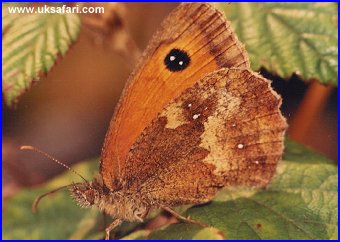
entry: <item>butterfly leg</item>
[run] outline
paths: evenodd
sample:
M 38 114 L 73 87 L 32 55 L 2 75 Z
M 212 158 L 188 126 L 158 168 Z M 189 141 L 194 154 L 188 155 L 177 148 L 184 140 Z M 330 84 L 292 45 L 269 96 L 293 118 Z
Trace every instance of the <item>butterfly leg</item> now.
M 115 227 L 119 226 L 122 222 L 122 220 L 121 219 L 117 219 L 113 221 L 105 230 L 106 233 L 105 240 L 109 240 L 110 238 L 110 231 L 112 231 Z
M 194 220 L 193 220 L 188 216 L 189 217 L 185 217 L 181 215 L 175 211 L 170 208 L 165 206 L 161 206 L 161 210 L 162 209 L 168 212 L 178 219 L 188 223 L 196 224 L 202 227 L 208 227 L 208 225 L 198 221 Z

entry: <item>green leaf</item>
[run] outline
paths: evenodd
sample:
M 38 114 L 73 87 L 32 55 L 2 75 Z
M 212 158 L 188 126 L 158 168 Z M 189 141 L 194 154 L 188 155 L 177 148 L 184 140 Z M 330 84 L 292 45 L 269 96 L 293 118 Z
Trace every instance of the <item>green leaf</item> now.
M 139 230 L 137 231 L 132 233 L 120 239 L 123 240 L 143 240 L 147 239 L 148 236 L 150 232 L 149 230 Z
M 188 208 L 186 206 L 180 207 L 177 211 L 188 209 L 182 214 L 212 226 L 205 229 L 196 225 L 181 223 L 169 225 L 153 231 L 146 230 L 138 224 L 125 222 L 115 230 L 116 238 L 133 239 L 257 239 L 337 239 L 338 217 L 338 183 L 337 167 L 331 162 L 319 155 L 314 153 L 300 145 L 289 140 L 286 150 L 285 158 L 290 160 L 281 161 L 277 169 L 277 173 L 269 187 L 263 190 L 257 190 L 242 188 L 226 188 L 220 191 L 211 203 L 204 205 Z M 4 201 L 3 214 L 3 239 L 99 239 L 103 238 L 104 225 L 102 215 L 95 209 L 84 210 L 76 206 L 67 192 L 59 192 L 42 200 L 37 214 L 31 214 L 31 205 L 36 195 L 60 186 L 79 181 L 78 177 L 68 171 L 64 174 L 56 178 L 39 188 L 23 190 L 14 197 Z M 81 163 L 73 168 L 88 179 L 98 171 L 98 161 Z M 308 151 L 307 156 L 302 151 Z
M 153 233 L 148 237 L 148 239 L 157 240 L 167 239 L 168 240 L 222 240 L 225 238 L 224 237 L 223 233 L 216 229 L 211 227 L 205 228 L 201 228 L 195 225 L 189 224 L 173 224 L 166 229 L 164 230 L 160 230 Z
M 236 32 L 240 40 L 245 44 L 251 60 L 252 68 L 256 70 L 263 66 L 270 71 L 278 74 L 283 77 L 290 77 L 294 71 L 305 79 L 316 78 L 319 82 L 328 84 L 337 85 L 338 79 L 338 28 L 337 24 L 338 16 L 338 7 L 337 3 L 316 2 L 310 2 L 298 3 L 294 2 L 288 3 L 253 3 L 234 3 L 230 4 L 222 3 L 218 3 L 217 7 L 224 11 L 233 28 Z
M 55 63 L 58 56 L 60 55 L 64 56 L 72 42 L 76 41 L 80 28 L 80 23 L 79 16 L 75 14 L 44 14 L 40 13 L 28 14 L 8 14 L 8 8 L 3 6 L 3 13 L 5 10 L 5 22 L 3 25 L 3 32 L 6 27 L 6 32 L 3 36 L 3 54 L 2 58 L 3 66 L 2 79 L 4 99 L 7 105 L 12 106 L 17 103 L 19 97 L 32 85 L 34 81 L 37 81 L 42 73 L 47 73 Z

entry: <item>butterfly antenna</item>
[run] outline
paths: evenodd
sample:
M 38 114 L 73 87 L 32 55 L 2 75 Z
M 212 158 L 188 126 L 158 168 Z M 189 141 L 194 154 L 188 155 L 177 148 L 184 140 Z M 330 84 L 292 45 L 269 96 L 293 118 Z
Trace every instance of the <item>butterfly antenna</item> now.
M 52 194 L 62 189 L 69 187 L 69 185 L 65 185 L 67 186 L 64 186 L 57 188 L 53 190 L 40 195 L 37 197 L 35 199 L 32 205 L 32 212 L 35 213 L 37 212 L 37 207 L 41 199 L 48 195 Z
M 20 149 L 23 150 L 29 150 L 34 151 L 41 154 L 46 157 L 62 166 L 67 169 L 71 171 L 75 174 L 82 178 L 84 181 L 88 183 L 88 181 L 80 174 L 67 165 L 60 161 L 43 151 L 35 147 L 31 146 L 21 146 Z

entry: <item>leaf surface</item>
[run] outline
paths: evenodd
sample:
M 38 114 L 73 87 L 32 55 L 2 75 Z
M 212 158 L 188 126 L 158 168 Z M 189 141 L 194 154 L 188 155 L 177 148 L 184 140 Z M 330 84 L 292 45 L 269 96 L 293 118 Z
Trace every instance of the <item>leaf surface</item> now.
M 226 15 L 238 37 L 245 45 L 250 57 L 253 70 L 259 70 L 261 66 L 283 77 L 288 78 L 294 73 L 301 75 L 304 80 L 315 78 L 322 83 L 327 84 L 338 85 L 338 7 L 336 2 L 299 2 L 281 3 L 277 2 L 269 3 L 260 2 L 258 3 L 253 2 L 249 3 L 231 3 L 233 4 L 220 3 L 216 4 Z
M 34 82 L 38 81 L 42 73 L 47 73 L 55 63 L 59 56 L 64 56 L 72 43 L 77 39 L 80 28 L 80 23 L 79 16 L 75 14 L 54 14 L 50 13 L 16 14 L 10 14 L 7 6 L 2 8 L 4 16 L 3 31 L 2 80 L 4 99 L 8 106 L 12 106 L 18 102 L 18 98 L 27 90 L 31 87 Z M 7 30 L 4 35 L 4 28 Z

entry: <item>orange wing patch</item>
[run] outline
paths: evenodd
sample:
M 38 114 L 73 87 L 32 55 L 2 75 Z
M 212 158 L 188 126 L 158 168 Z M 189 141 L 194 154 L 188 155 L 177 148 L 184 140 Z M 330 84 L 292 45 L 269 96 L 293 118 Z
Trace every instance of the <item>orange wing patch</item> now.
M 121 184 L 127 155 L 132 145 L 143 130 L 170 101 L 207 74 L 222 67 L 249 67 L 248 57 L 243 47 L 234 35 L 222 14 L 208 4 L 202 3 L 184 3 L 174 10 L 163 22 L 160 29 L 155 35 L 143 56 L 136 70 L 131 76 L 125 88 L 110 125 L 102 151 L 101 167 L 100 171 L 106 186 L 112 190 Z M 180 50 L 186 53 L 190 60 L 186 68 L 179 71 L 172 71 L 165 63 L 165 59 L 175 49 Z

